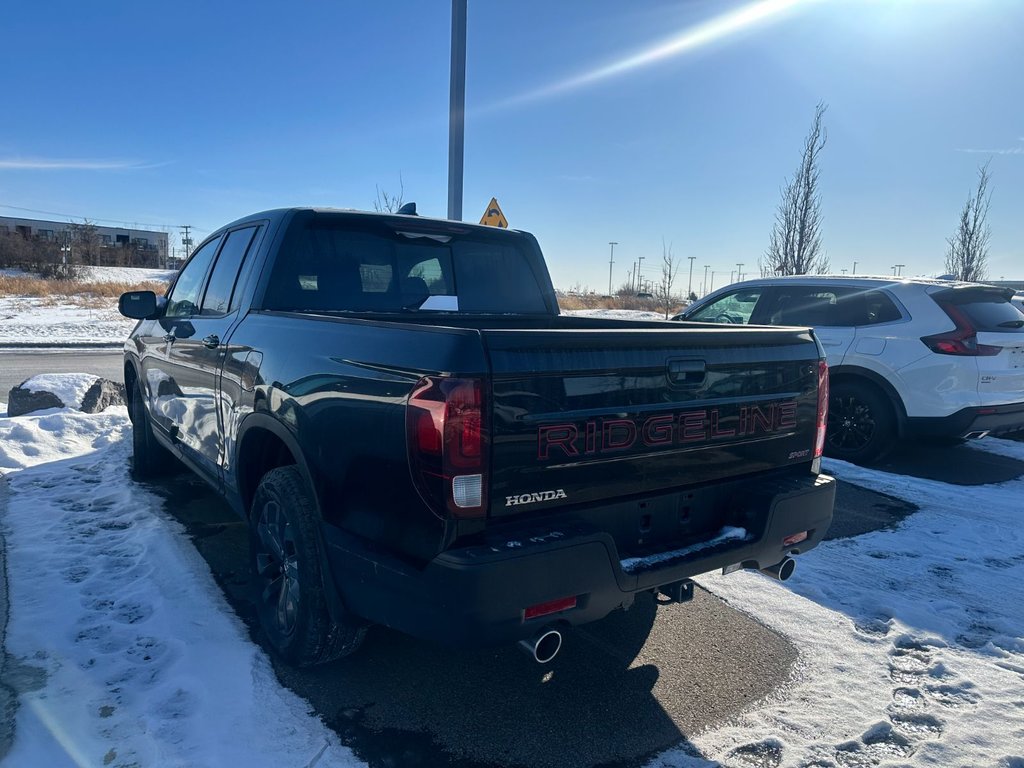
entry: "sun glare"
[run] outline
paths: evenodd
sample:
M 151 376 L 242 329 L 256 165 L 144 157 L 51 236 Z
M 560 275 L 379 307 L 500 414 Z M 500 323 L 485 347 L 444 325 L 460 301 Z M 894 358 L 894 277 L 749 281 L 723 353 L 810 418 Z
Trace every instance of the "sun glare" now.
M 684 29 L 674 36 L 659 42 L 648 48 L 611 63 L 548 85 L 505 101 L 499 106 L 506 106 L 544 99 L 591 85 L 669 59 L 722 40 L 732 35 L 776 18 L 800 5 L 806 4 L 810 0 L 758 0 Z

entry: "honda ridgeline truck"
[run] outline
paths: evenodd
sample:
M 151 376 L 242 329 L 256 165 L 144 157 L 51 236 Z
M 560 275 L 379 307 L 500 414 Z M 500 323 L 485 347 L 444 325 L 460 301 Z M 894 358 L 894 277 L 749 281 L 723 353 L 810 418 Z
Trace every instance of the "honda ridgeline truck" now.
M 374 622 L 429 640 L 466 646 L 519 642 L 540 662 L 555 657 L 565 628 L 602 619 L 646 590 L 680 602 L 692 595 L 691 576 L 713 570 L 760 569 L 785 580 L 799 555 L 819 544 L 832 519 L 835 482 L 818 471 L 825 432 L 828 376 L 822 349 L 810 330 L 562 316 L 536 239 L 523 232 L 403 215 L 289 208 L 254 214 L 215 231 L 187 260 L 164 298 L 145 291 L 122 295 L 121 312 L 140 321 L 125 344 L 124 376 L 133 428 L 134 470 L 141 477 L 159 472 L 176 458 L 212 485 L 248 523 L 261 623 L 271 646 L 289 663 L 309 666 L 354 651 Z

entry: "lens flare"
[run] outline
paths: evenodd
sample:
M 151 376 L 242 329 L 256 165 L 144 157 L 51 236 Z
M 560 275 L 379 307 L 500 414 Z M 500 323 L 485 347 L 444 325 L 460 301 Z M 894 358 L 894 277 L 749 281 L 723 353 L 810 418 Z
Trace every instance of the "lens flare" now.
M 507 107 L 545 99 L 588 86 L 683 54 L 722 40 L 732 35 L 776 18 L 802 4 L 806 4 L 810 0 L 759 0 L 687 28 L 676 35 L 639 52 L 595 69 L 511 98 L 500 103 L 495 107 Z

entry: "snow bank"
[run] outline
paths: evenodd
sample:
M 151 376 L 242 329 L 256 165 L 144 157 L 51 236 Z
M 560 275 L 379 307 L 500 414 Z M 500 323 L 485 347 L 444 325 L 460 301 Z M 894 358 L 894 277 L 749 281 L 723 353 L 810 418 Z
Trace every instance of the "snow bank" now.
M 799 559 L 796 576 L 784 585 L 754 573 L 700 576 L 700 585 L 792 639 L 801 652 L 796 681 L 765 704 L 739 718 L 735 724 L 697 736 L 693 741 L 707 758 L 738 766 L 984 765 L 1005 767 L 1024 765 L 1024 530 L 1019 522 L 1024 480 L 967 488 L 880 472 L 830 460 L 826 468 L 843 480 L 913 502 L 922 508 L 895 529 L 826 543 Z M 971 443 L 972 447 L 1024 459 L 1024 444 L 991 439 Z M 662 754 L 651 766 L 706 765 L 678 751 Z
M 163 512 L 161 500 L 130 480 L 127 471 L 131 429 L 124 407 L 93 415 L 69 412 L 0 420 L 0 467 L 7 470 L 10 487 L 3 519 L 8 562 L 10 615 L 6 648 L 13 660 L 42 673 L 39 689 L 21 693 L 13 747 L 4 764 L 14 766 L 198 766 L 361 765 L 322 722 L 310 715 L 308 704 L 280 686 L 264 653 L 253 645 L 180 525 Z

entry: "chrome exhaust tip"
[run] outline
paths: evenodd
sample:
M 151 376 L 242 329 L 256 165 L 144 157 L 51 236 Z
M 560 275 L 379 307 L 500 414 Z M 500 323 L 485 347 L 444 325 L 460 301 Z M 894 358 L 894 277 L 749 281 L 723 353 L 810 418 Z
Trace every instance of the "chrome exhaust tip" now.
M 784 582 L 791 578 L 795 570 L 796 562 L 794 558 L 787 556 L 777 564 L 761 569 L 761 572 L 779 581 Z
M 984 438 L 988 436 L 989 432 L 988 430 L 984 430 L 980 431 L 973 431 L 968 433 L 964 435 L 964 439 L 980 439 Z
M 560 651 L 562 644 L 562 634 L 557 630 L 548 628 L 540 631 L 531 639 L 519 640 L 518 647 L 540 664 L 545 664 L 553 660 Z

